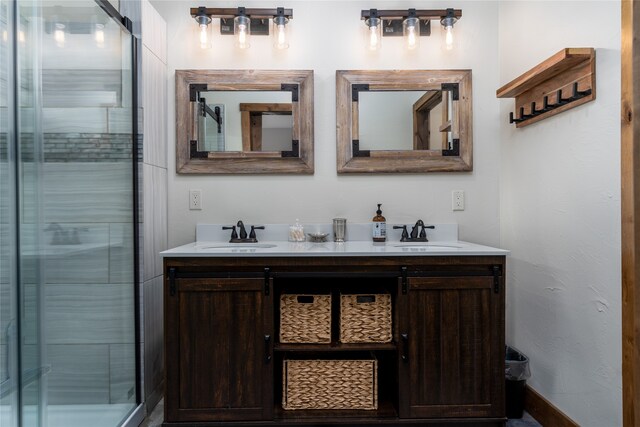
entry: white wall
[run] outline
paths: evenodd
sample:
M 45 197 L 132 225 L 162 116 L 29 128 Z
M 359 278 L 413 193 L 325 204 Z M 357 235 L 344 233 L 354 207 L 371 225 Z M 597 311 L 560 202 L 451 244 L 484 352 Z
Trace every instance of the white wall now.
M 508 261 L 507 342 L 517 347 L 531 358 L 533 387 L 581 425 L 598 427 L 621 425 L 620 166 L 620 2 L 528 2 L 500 2 L 500 81 L 503 85 L 564 47 L 595 47 L 597 58 L 597 100 L 521 129 L 507 123 L 508 112 L 513 110 L 513 99 L 501 101 L 501 138 L 502 144 L 501 187 L 501 245 L 512 251 Z
M 175 104 L 172 96 L 169 102 L 169 245 L 174 246 L 194 240 L 195 225 L 199 222 L 234 222 L 241 218 L 248 224 L 293 222 L 297 218 L 305 222 L 329 222 L 332 217 L 345 216 L 352 222 L 368 222 L 375 213 L 376 203 L 383 203 L 384 214 L 390 223 L 414 223 L 419 217 L 427 222 L 460 223 L 460 235 L 462 239 L 493 245 L 499 244 L 499 202 L 498 198 L 499 160 L 499 102 L 495 98 L 495 90 L 499 83 L 497 44 L 498 3 L 479 1 L 460 2 L 420 1 L 420 8 L 462 7 L 464 16 L 456 26 L 456 36 L 461 36 L 457 49 L 450 53 L 441 49 L 441 29 L 434 23 L 433 36 L 423 39 L 418 52 L 409 53 L 401 47 L 402 39 L 384 39 L 381 51 L 376 54 L 365 49 L 361 35 L 360 9 L 416 7 L 414 1 L 339 1 L 290 1 L 285 5 L 294 9 L 291 48 L 283 52 L 272 50 L 270 38 L 254 36 L 250 50 L 240 51 L 233 46 L 233 37 L 215 36 L 213 50 L 204 52 L 197 46 L 194 30 L 195 24 L 188 9 L 194 6 L 234 7 L 239 5 L 229 1 L 157 1 L 152 2 L 168 23 L 168 44 L 169 94 L 174 93 L 174 69 L 312 69 L 315 73 L 315 176 L 188 176 L 175 174 Z M 473 69 L 474 125 L 474 172 L 457 174 L 336 176 L 335 73 L 337 69 Z M 203 189 L 203 211 L 188 211 L 188 189 Z M 466 211 L 451 212 L 451 192 L 454 188 L 466 191 Z M 273 1 L 245 1 L 245 7 L 273 7 Z

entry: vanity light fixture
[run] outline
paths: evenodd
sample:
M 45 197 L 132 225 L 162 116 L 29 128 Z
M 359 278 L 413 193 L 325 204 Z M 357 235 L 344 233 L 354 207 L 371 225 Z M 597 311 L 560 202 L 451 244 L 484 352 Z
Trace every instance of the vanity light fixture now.
M 281 50 L 289 48 L 289 28 L 288 24 L 289 20 L 284 13 L 284 8 L 278 6 L 276 16 L 274 16 L 273 21 L 274 47 Z
M 98 48 L 104 48 L 105 44 L 105 34 L 104 27 L 105 29 L 105 24 L 101 23 L 96 23 L 95 22 L 93 31 L 94 35 L 94 39 Z
M 403 34 L 405 41 L 406 46 L 408 50 L 413 50 L 419 47 L 420 38 L 420 21 L 417 16 L 415 9 L 409 9 L 408 13 L 408 17 L 403 21 Z
M 420 36 L 431 36 L 431 20 L 438 20 L 445 29 L 445 45 L 447 50 L 451 50 L 453 46 L 453 36 L 452 31 L 454 24 L 462 17 L 462 10 L 450 8 L 435 10 L 418 10 L 414 9 L 400 10 L 384 10 L 370 9 L 361 11 L 361 19 L 365 21 L 367 29 L 367 45 L 370 50 L 376 50 L 380 48 L 381 40 L 378 34 L 383 37 L 394 36 L 404 36 L 407 49 L 413 50 L 419 47 Z
M 65 44 L 66 36 L 66 26 L 63 22 L 56 21 L 54 24 L 54 39 L 57 47 L 62 48 L 64 48 Z
M 234 19 L 234 32 L 236 36 L 236 46 L 241 49 L 246 49 L 250 47 L 250 41 L 251 19 L 246 16 L 246 9 L 243 7 L 238 7 L 238 15 Z
M 449 8 L 447 11 L 447 15 L 440 21 L 442 25 L 445 29 L 445 44 L 446 50 L 453 50 L 453 27 L 457 20 L 453 9 Z
M 58 5 L 54 8 L 55 12 L 55 15 L 53 15 L 50 21 L 50 29 L 53 34 L 53 36 L 56 46 L 60 48 L 64 48 L 66 40 L 67 26 L 65 21 L 61 17 L 61 9 Z
M 370 13 L 369 18 L 365 19 L 365 23 L 367 27 L 366 32 L 366 37 L 368 48 L 373 51 L 379 50 L 381 46 L 382 38 L 382 22 L 377 13 L 377 9 L 370 9 Z
M 100 17 L 101 16 L 97 13 L 92 18 L 91 32 L 95 43 L 98 48 L 105 48 L 105 32 L 107 21 Z
M 198 35 L 200 47 L 203 49 L 211 48 L 211 43 L 209 34 L 210 32 L 209 25 L 212 21 L 210 17 L 206 14 L 206 8 L 202 7 L 198 7 L 198 11 L 194 17 L 198 25 Z
M 250 47 L 250 39 L 252 35 L 269 35 L 269 18 L 273 21 L 274 48 L 286 50 L 289 46 L 289 22 L 293 17 L 293 10 L 280 7 L 274 9 L 258 8 L 213 8 L 199 7 L 190 9 L 190 14 L 196 21 L 199 27 L 200 35 L 199 39 L 201 48 L 210 47 L 209 25 L 214 18 L 220 19 L 220 35 L 234 35 L 236 39 L 235 45 L 242 50 Z

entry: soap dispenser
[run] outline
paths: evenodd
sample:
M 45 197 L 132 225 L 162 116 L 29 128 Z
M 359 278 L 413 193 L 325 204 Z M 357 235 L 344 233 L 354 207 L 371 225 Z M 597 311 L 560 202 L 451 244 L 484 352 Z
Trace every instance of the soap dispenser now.
M 372 229 L 372 236 L 373 242 L 386 242 L 386 218 L 382 214 L 381 208 L 381 204 L 377 204 L 378 208 L 376 212 L 376 216 L 373 217 L 372 222 L 373 220 Z

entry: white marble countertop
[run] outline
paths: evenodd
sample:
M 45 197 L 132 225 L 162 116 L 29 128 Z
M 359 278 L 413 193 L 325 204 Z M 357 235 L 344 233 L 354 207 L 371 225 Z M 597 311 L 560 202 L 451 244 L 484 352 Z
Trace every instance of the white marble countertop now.
M 228 243 L 228 231 L 221 233 L 221 224 L 203 224 L 197 226 L 196 241 L 160 253 L 164 257 L 323 257 L 348 256 L 503 256 L 509 254 L 507 250 L 457 240 L 457 224 L 437 224 L 434 230 L 427 230 L 429 242 L 400 242 L 400 230 L 393 230 L 392 225 L 388 224 L 388 238 L 386 243 L 373 243 L 370 238 L 371 224 L 348 224 L 346 243 L 338 243 L 331 241 L 322 243 L 304 242 L 289 242 L 285 240 L 287 235 L 282 233 L 288 230 L 288 225 L 276 224 L 267 225 L 263 238 L 258 231 L 259 244 Z M 331 226 L 326 224 L 305 225 L 305 232 L 329 232 Z M 327 238 L 332 240 L 332 235 Z
M 343 243 L 329 242 L 322 243 L 302 242 L 298 243 L 278 241 L 262 241 L 256 244 L 233 244 L 219 241 L 209 242 L 204 241 L 191 243 L 168 250 L 161 253 L 162 257 L 236 257 L 240 256 L 257 257 L 319 257 L 342 256 L 479 256 L 506 255 L 509 251 L 462 241 L 442 242 L 412 243 L 389 242 L 385 243 L 377 243 L 362 241 L 348 241 Z

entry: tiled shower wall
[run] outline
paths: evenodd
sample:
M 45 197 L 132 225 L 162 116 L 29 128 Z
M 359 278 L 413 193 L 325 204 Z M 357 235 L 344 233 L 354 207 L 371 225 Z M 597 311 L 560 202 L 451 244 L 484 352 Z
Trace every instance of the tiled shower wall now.
M 153 7 L 148 0 L 142 0 L 142 92 L 144 115 L 144 142 L 142 174 L 143 178 L 143 277 L 142 287 L 143 313 L 143 391 L 147 409 L 151 410 L 162 396 L 164 364 L 163 355 L 163 275 L 162 260 L 158 253 L 167 249 L 167 76 L 167 62 L 166 23 Z

